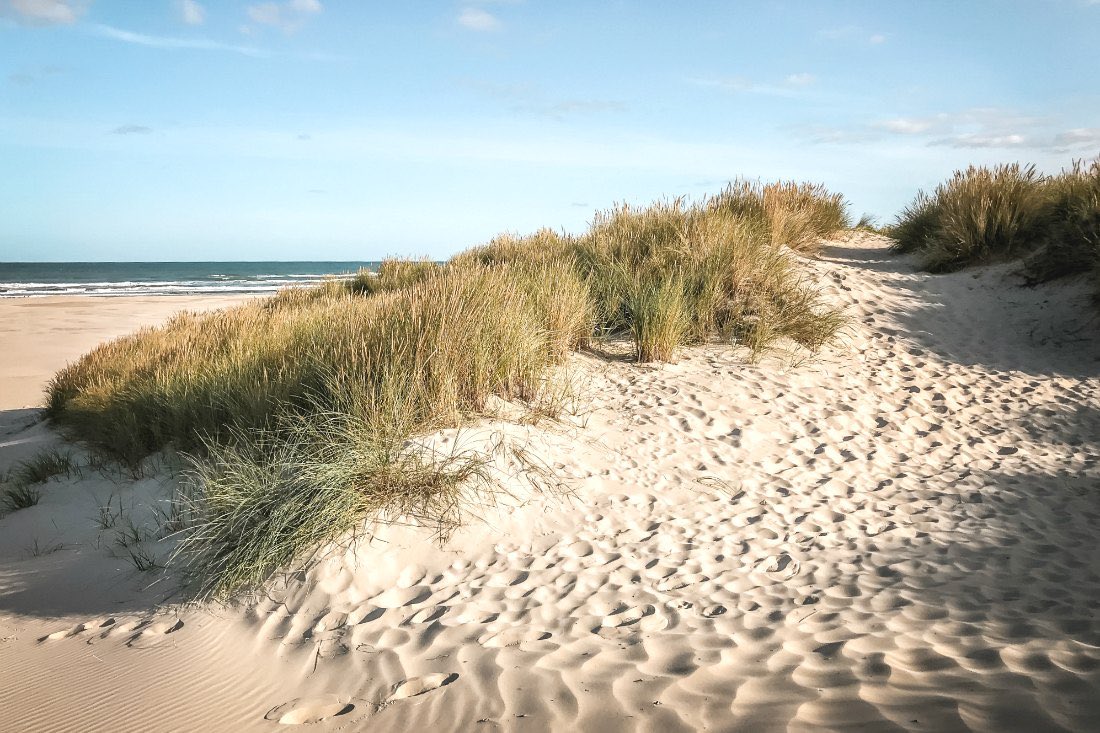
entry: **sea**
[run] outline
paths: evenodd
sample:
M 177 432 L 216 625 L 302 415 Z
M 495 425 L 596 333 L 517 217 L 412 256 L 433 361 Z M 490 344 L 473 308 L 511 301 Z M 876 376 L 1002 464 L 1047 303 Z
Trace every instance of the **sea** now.
M 283 288 L 313 285 L 330 278 L 347 278 L 364 268 L 375 270 L 380 263 L 368 261 L 310 261 L 280 262 L 106 262 L 0 263 L 0 298 L 18 298 L 67 295 L 104 297 L 141 295 L 153 296 L 272 293 Z

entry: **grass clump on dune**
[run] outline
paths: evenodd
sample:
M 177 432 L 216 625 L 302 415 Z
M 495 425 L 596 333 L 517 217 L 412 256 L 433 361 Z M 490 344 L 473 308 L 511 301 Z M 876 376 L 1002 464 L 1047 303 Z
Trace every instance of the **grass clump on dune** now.
M 768 184 L 740 180 L 732 183 L 722 192 L 712 198 L 709 205 L 712 209 L 763 222 L 772 244 L 785 245 L 799 252 L 816 254 L 820 240 L 848 227 L 850 223 L 843 195 L 829 191 L 821 184 L 787 181 Z
M 1052 177 L 1041 176 L 1034 167 L 1009 164 L 991 168 L 973 167 L 958 172 L 928 195 L 923 190 L 901 214 L 890 232 L 896 240 L 893 251 L 916 254 L 923 268 L 935 272 L 951 271 L 976 263 L 1024 258 L 1023 275 L 1032 283 L 1095 269 L 1100 261 L 1100 160 L 1087 165 L 1077 161 L 1070 169 Z
M 95 449 L 132 465 L 166 446 L 190 452 L 193 483 L 179 558 L 189 567 L 200 595 L 226 596 L 261 584 L 275 571 L 307 559 L 321 546 L 355 531 L 367 517 L 434 524 L 444 531 L 485 495 L 484 461 L 476 455 L 439 455 L 419 446 L 417 439 L 484 415 L 491 396 L 534 401 L 545 388 L 550 368 L 593 339 L 614 334 L 632 339 L 638 360 L 673 360 L 680 346 L 717 340 L 747 346 L 756 354 L 783 338 L 815 350 L 833 337 L 843 322 L 840 313 L 823 305 L 814 288 L 798 278 L 787 245 L 805 249 L 812 232 L 829 233 L 845 222 L 842 200 L 818 187 L 785 185 L 742 188 L 735 207 L 730 193 L 693 205 L 678 200 L 641 207 L 622 206 L 597 214 L 588 232 L 574 237 L 542 229 L 531 236 L 502 235 L 441 265 L 422 260 L 386 260 L 377 272 L 292 291 L 217 313 L 179 315 L 167 323 L 100 346 L 56 375 L 49 388 L 47 415 L 63 430 Z
M 1025 258 L 1023 272 L 1029 282 L 1037 283 L 1091 270 L 1100 276 L 1100 158 L 1087 165 L 1079 161 L 1070 168 L 1047 181 L 1045 205 L 1033 224 L 1033 252 Z
M 39 485 L 57 476 L 69 477 L 76 469 L 72 456 L 67 453 L 52 449 L 43 451 L 28 459 L 17 463 L 11 470 L 0 486 L 0 516 L 22 509 L 37 505 L 43 496 Z
M 973 263 L 1018 256 L 1028 243 L 1027 235 L 1043 205 L 1043 180 L 1034 167 L 1008 164 L 989 168 L 971 166 L 966 171 L 957 171 L 947 182 L 940 184 L 930 196 L 920 193 L 912 204 L 902 213 L 894 230 L 897 252 L 917 252 L 924 268 L 934 272 L 950 271 Z
M 717 340 L 744 345 L 757 354 L 786 337 L 814 351 L 834 336 L 843 321 L 839 313 L 822 305 L 816 290 L 797 278 L 791 256 L 773 242 L 767 223 L 757 217 L 736 212 L 710 201 L 691 206 L 679 199 L 640 208 L 624 206 L 597 214 L 589 232 L 575 243 L 577 261 L 593 293 L 604 330 L 632 334 L 639 360 L 671 360 L 680 346 Z

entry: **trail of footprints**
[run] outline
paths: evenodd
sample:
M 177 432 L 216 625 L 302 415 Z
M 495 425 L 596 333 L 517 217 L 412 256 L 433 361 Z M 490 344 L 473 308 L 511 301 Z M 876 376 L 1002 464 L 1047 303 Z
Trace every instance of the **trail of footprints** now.
M 120 619 L 112 617 L 101 617 L 50 633 L 38 639 L 38 643 L 54 642 L 65 639 L 79 638 L 89 645 L 105 640 L 117 641 L 131 648 L 148 648 L 162 643 L 168 636 L 177 632 L 184 628 L 184 621 L 178 618 L 160 619 L 155 617 Z

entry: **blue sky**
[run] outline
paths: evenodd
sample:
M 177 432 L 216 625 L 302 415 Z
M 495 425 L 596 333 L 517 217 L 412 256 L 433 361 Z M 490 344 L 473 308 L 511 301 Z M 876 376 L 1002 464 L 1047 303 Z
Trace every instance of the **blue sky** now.
M 1100 155 L 1100 2 L 1084 0 L 1029 2 L 716 2 L 568 1 L 422 2 L 141 0 L 0 0 L 0 260 L 374 259 L 393 254 L 444 256 L 506 231 L 583 230 L 595 209 L 677 195 L 703 196 L 735 177 L 821 181 L 849 197 L 855 216 L 867 211 L 888 222 L 915 194 L 970 163 L 1029 161 L 1052 173 L 1072 159 Z

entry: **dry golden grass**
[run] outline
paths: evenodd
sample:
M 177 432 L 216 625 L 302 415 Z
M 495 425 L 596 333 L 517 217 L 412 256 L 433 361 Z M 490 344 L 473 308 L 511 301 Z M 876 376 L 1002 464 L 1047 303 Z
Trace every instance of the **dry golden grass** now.
M 842 200 L 818 187 L 780 184 L 742 187 L 695 206 L 678 199 L 642 208 L 623 206 L 597 214 L 588 233 L 572 238 L 543 229 L 530 236 L 503 235 L 442 265 L 424 260 L 387 259 L 378 271 L 210 314 L 181 314 L 166 324 L 102 345 L 56 375 L 49 388 L 48 417 L 78 440 L 131 466 L 164 446 L 191 452 L 196 491 L 188 500 L 190 524 L 181 550 L 202 594 L 226 595 L 262 583 L 273 570 L 303 557 L 366 518 L 397 514 L 445 523 L 479 474 L 477 457 L 429 457 L 409 448 L 410 438 L 477 418 L 492 395 L 521 400 L 534 400 L 546 383 L 548 370 L 594 338 L 611 333 L 631 336 L 639 360 L 672 360 L 682 345 L 717 340 L 748 346 L 755 354 L 786 338 L 815 350 L 834 336 L 842 321 L 839 313 L 821 305 L 815 290 L 796 278 L 787 245 L 806 251 L 812 238 L 844 224 Z

